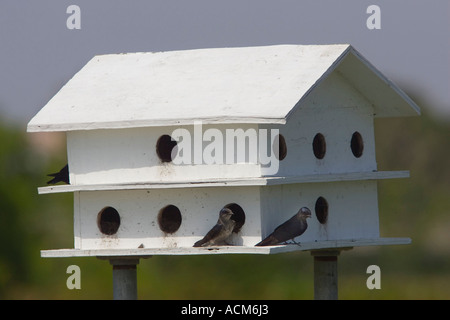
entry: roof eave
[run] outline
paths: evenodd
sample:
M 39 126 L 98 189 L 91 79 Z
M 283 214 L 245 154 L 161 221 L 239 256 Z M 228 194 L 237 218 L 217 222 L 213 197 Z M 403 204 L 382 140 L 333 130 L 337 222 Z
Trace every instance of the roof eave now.
M 294 108 L 290 111 L 286 118 L 288 118 L 293 111 L 298 108 L 309 94 L 324 80 L 333 72 L 337 72 L 344 78 L 373 105 L 375 117 L 394 117 L 417 116 L 421 114 L 419 106 L 402 90 L 394 83 L 385 76 L 355 49 L 350 44 L 327 70 L 301 98 Z
M 360 92 L 365 96 L 367 100 L 371 102 L 374 107 L 374 113 L 375 117 L 392 117 L 417 116 L 421 114 L 419 106 L 398 86 L 384 75 L 355 49 L 351 46 L 337 69 L 337 71 L 344 77 Z
M 27 132 L 60 132 L 84 130 L 113 129 L 135 128 L 144 127 L 155 127 L 189 125 L 193 125 L 201 123 L 202 125 L 221 124 L 286 124 L 286 118 L 272 118 L 250 117 L 231 117 L 226 117 L 201 118 L 171 119 L 136 120 L 107 122 L 76 123 L 44 124 L 35 124 L 31 121 L 27 127 Z

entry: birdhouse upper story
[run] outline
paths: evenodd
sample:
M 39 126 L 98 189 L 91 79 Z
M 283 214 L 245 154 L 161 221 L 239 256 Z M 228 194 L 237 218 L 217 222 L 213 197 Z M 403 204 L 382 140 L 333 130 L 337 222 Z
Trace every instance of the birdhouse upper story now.
M 377 169 L 375 155 L 374 118 L 417 115 L 419 110 L 415 103 L 378 71 L 350 45 L 281 45 L 260 47 L 207 49 L 152 53 L 116 54 L 96 56 L 71 79 L 28 124 L 28 131 L 66 131 L 71 185 L 196 182 L 222 180 L 284 178 L 300 179 L 321 174 L 336 175 L 373 174 Z

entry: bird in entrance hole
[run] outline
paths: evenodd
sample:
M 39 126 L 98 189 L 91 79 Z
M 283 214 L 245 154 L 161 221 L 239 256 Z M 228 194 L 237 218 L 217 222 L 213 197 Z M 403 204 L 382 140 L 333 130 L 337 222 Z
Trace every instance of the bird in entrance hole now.
M 236 223 L 231 217 L 233 216 L 233 211 L 228 208 L 222 208 L 219 214 L 219 218 L 216 224 L 204 237 L 204 238 L 196 242 L 193 247 L 202 247 L 218 245 L 227 245 L 226 240 L 232 233 Z
M 307 227 L 307 223 L 306 219 L 311 217 L 311 211 L 306 207 L 302 207 L 296 214 L 282 224 L 277 227 L 270 235 L 256 245 L 257 246 L 268 246 L 280 244 L 287 241 L 295 238 L 301 235 L 306 231 Z
M 47 182 L 47 184 L 55 184 L 59 182 L 63 182 L 67 184 L 69 184 L 69 172 L 68 165 L 64 166 L 59 172 L 49 174 L 47 175 L 52 177 L 54 178 Z

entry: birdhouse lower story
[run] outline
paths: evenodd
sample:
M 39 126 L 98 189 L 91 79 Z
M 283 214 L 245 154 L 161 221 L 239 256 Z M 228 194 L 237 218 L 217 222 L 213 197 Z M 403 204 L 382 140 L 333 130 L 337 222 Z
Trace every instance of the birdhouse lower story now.
M 74 225 L 75 249 L 89 250 L 94 249 L 180 248 L 192 247 L 196 241 L 202 238 L 217 221 L 219 211 L 225 207 L 233 210 L 233 218 L 236 222 L 232 235 L 227 240 L 227 245 L 236 246 L 252 247 L 273 231 L 277 226 L 291 217 L 302 207 L 309 207 L 313 215 L 308 221 L 308 227 L 304 234 L 296 240 L 302 243 L 346 239 L 379 239 L 379 229 L 376 180 L 317 183 L 299 183 L 265 186 L 190 187 L 185 188 L 128 190 L 82 191 L 75 192 Z

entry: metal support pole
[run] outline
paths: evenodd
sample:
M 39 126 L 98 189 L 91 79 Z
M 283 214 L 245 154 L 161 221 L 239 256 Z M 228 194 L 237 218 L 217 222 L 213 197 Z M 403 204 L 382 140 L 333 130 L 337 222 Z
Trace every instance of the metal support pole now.
M 137 300 L 137 272 L 136 268 L 138 263 L 139 263 L 139 259 L 123 258 L 117 259 L 109 259 L 110 263 L 113 267 L 113 300 Z
M 311 254 L 314 258 L 314 300 L 338 300 L 338 279 L 337 258 L 340 252 L 337 250 L 317 250 L 315 251 L 311 251 Z

